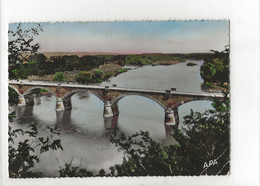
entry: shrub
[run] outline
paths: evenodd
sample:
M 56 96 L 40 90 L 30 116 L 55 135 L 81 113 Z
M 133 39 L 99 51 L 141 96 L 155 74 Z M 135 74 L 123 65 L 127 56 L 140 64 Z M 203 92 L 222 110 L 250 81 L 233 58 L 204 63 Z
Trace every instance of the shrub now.
M 95 69 L 94 72 L 94 74 L 92 76 L 92 82 L 95 83 L 101 83 L 103 80 L 103 76 L 104 72 L 103 71 L 99 69 Z
M 78 167 L 74 167 L 70 165 L 72 164 L 66 164 L 65 162 L 65 168 L 59 170 L 59 177 L 89 177 L 93 176 L 93 173 L 84 169 Z
M 214 64 L 210 63 L 206 63 L 204 66 L 204 63 L 201 67 L 201 75 L 202 77 L 205 81 L 212 80 L 216 73 L 216 69 Z
M 117 69 L 115 76 L 116 76 L 122 73 L 126 72 L 131 68 L 123 68 L 118 70 Z
M 187 66 L 193 66 L 197 65 L 197 64 L 190 62 L 185 65 Z
M 76 79 L 76 81 L 83 84 L 89 84 L 91 81 L 91 77 L 90 72 L 86 71 L 81 71 L 77 74 Z
M 53 80 L 54 81 L 61 82 L 65 82 L 66 80 L 64 76 L 63 72 L 56 72 L 54 77 Z
M 107 80 L 112 76 L 112 72 L 106 72 L 104 75 L 103 80 Z

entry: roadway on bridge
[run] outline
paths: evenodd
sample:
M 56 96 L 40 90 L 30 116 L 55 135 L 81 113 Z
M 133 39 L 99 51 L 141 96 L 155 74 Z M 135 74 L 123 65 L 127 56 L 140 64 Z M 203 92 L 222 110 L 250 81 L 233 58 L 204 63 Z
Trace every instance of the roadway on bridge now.
M 56 86 L 81 89 L 88 89 L 103 90 L 107 89 L 107 87 L 96 85 L 89 85 L 73 84 L 69 83 L 49 82 L 37 81 L 19 80 L 20 81 L 13 80 L 9 80 L 9 84 L 12 85 L 22 85 L 20 84 L 26 85 L 40 87 L 45 87 Z M 109 90 L 119 91 L 130 92 L 146 93 L 165 94 L 166 92 L 166 90 L 160 90 L 146 89 L 142 89 L 138 88 L 138 89 L 133 88 L 129 88 L 115 87 L 111 86 L 113 87 L 109 87 Z M 191 92 L 185 92 L 169 90 L 171 95 L 184 95 L 193 96 L 212 97 L 223 97 L 223 94 L 221 93 L 213 93 L 203 92 L 199 93 Z

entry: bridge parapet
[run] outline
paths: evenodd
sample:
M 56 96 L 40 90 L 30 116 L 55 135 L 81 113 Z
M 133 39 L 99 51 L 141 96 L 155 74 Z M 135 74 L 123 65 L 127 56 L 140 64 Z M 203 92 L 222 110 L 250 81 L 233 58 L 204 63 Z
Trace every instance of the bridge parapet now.
M 132 95 L 136 95 L 145 97 L 154 101 L 158 104 L 165 109 L 169 108 L 176 109 L 181 105 L 191 101 L 202 100 L 207 100 L 220 99 L 224 96 L 219 93 L 199 93 L 183 92 L 179 92 L 174 89 L 168 90 L 157 90 L 125 88 L 116 87 L 116 86 L 111 87 L 105 86 L 106 87 L 89 85 L 67 84 L 61 84 L 37 82 L 24 82 L 22 83 L 10 81 L 9 84 L 12 88 L 16 89 L 20 96 L 30 94 L 33 90 L 41 88 L 45 89 L 58 98 L 61 98 L 65 105 L 66 110 L 71 108 L 71 107 L 70 98 L 72 96 L 76 93 L 80 91 L 88 91 L 96 96 L 105 103 L 105 102 L 109 101 L 112 107 L 112 108 L 116 106 L 118 101 L 126 96 Z M 70 105 L 70 106 L 66 106 L 66 105 Z

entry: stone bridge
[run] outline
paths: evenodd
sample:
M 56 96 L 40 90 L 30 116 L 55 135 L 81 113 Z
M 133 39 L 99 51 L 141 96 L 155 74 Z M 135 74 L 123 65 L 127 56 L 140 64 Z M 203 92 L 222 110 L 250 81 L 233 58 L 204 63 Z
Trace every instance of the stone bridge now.
M 87 85 L 55 83 L 38 82 L 22 81 L 9 81 L 9 87 L 13 88 L 17 92 L 19 96 L 19 101 L 18 106 L 24 106 L 30 102 L 33 102 L 33 94 L 35 90 L 40 89 L 44 89 L 56 97 L 56 110 L 59 111 L 70 109 L 72 108 L 71 100 L 71 96 L 78 92 L 86 91 L 94 95 L 100 99 L 104 104 L 104 109 L 103 116 L 106 118 L 112 117 L 119 114 L 118 104 L 119 100 L 129 95 L 137 95 L 142 96 L 148 98 L 152 100 L 162 107 L 165 111 L 165 122 L 166 131 L 170 129 L 172 125 L 178 126 L 179 121 L 178 110 L 179 106 L 188 102 L 199 100 L 207 100 L 220 99 L 223 97 L 221 93 L 201 93 L 179 92 L 174 89 L 170 90 L 156 90 L 121 88 L 117 87 L 114 85 L 111 87 L 107 86 L 103 87 L 101 86 Z

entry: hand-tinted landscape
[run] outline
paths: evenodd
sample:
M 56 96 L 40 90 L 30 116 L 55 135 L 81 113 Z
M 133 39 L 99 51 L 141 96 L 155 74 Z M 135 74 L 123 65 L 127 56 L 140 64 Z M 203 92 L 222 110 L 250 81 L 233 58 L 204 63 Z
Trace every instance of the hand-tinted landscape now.
M 9 174 L 10 178 L 51 177 L 155 176 L 230 175 L 230 131 L 229 62 L 229 22 L 224 20 L 215 21 L 174 21 L 140 22 L 49 23 L 14 23 L 9 25 L 8 61 L 9 59 Z

